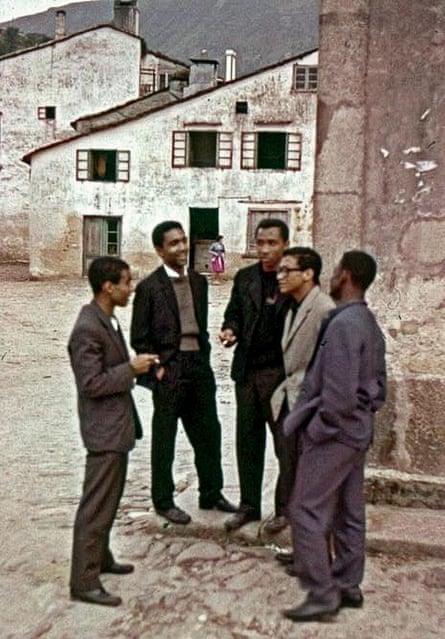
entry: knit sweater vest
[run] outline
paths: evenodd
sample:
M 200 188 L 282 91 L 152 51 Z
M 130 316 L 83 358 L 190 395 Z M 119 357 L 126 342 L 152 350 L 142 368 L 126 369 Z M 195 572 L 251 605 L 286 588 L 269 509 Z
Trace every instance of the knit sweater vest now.
M 198 342 L 199 328 L 195 314 L 191 288 L 187 277 L 171 278 L 178 305 L 180 318 L 181 332 L 180 351 L 199 351 L 199 340 Z

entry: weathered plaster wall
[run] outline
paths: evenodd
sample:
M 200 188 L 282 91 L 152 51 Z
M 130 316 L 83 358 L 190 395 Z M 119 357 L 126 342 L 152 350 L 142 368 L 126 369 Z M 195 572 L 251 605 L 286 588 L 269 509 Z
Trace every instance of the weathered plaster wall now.
M 82 248 L 80 232 L 74 240 L 71 235 L 73 216 L 81 222 L 84 215 L 121 215 L 123 219 L 123 255 L 138 272 L 146 272 L 157 263 L 150 240 L 151 231 L 155 224 L 167 218 L 178 219 L 189 229 L 189 207 L 218 208 L 220 232 L 224 235 L 229 267 L 232 272 L 242 264 L 240 255 L 246 250 L 247 213 L 249 208 L 276 209 L 289 208 L 292 213 L 292 243 L 309 243 L 312 236 L 312 201 L 315 142 L 316 95 L 291 93 L 293 64 L 291 63 L 172 106 L 143 118 L 77 139 L 33 156 L 32 167 L 33 208 L 31 230 L 31 272 L 35 277 L 61 274 L 80 275 Z M 240 170 L 241 131 L 269 130 L 265 122 L 284 122 L 288 124 L 271 125 L 270 130 L 298 131 L 302 133 L 302 170 L 297 172 L 282 170 Z M 172 131 L 195 126 L 198 121 L 206 131 L 206 123 L 219 123 L 211 129 L 233 132 L 233 164 L 232 169 L 172 168 Z M 75 163 L 76 149 L 105 148 L 131 151 L 130 183 L 75 182 Z M 236 100 L 248 100 L 249 114 L 235 114 Z
M 0 259 L 26 259 L 28 255 L 28 218 L 30 207 L 29 178 L 29 167 L 21 161 L 21 157 L 32 149 L 73 134 L 70 122 L 81 115 L 104 109 L 138 96 L 139 88 L 139 73 L 141 44 L 139 39 L 107 27 L 100 28 L 19 54 L 8 55 L 0 59 L 0 108 L 1 114 L 0 167 Z M 39 120 L 37 116 L 38 106 L 56 106 L 56 119 L 52 121 Z
M 320 73 L 316 177 L 314 200 L 314 242 L 324 256 L 328 272 L 344 250 L 360 247 L 373 253 L 378 259 L 380 274 L 368 296 L 386 334 L 390 377 L 389 401 L 379 417 L 372 462 L 404 471 L 445 476 L 445 351 L 443 344 L 445 333 L 445 130 L 445 5 L 442 0 L 349 0 L 322 0 L 320 20 Z

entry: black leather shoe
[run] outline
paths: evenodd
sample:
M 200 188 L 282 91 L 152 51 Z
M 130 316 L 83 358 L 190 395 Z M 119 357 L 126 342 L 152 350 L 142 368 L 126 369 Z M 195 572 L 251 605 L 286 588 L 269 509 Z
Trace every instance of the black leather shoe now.
M 236 530 L 249 523 L 254 521 L 258 521 L 262 518 L 255 511 L 249 510 L 240 510 L 234 514 L 231 518 L 225 521 L 224 526 L 227 532 Z
M 171 522 L 177 524 L 185 525 L 191 522 L 191 517 L 184 511 L 176 506 L 173 506 L 167 509 L 156 509 L 157 514 L 162 516 Z
M 280 552 L 275 555 L 275 560 L 277 561 L 281 564 L 286 566 L 291 565 L 293 565 L 294 557 L 292 553 L 286 553 Z
M 134 570 L 134 565 L 130 564 L 123 564 L 114 562 L 110 565 L 102 568 L 101 573 L 109 573 L 119 575 L 131 574 Z
M 83 591 L 71 590 L 71 599 L 94 604 L 109 606 L 117 606 L 121 604 L 122 600 L 120 597 L 111 595 L 110 593 L 106 592 L 104 588 L 102 587 L 93 590 Z
M 200 509 L 207 510 L 211 510 L 215 509 L 223 512 L 232 513 L 236 513 L 238 510 L 238 508 L 227 500 L 222 494 L 215 500 L 210 502 L 205 500 L 200 500 L 199 505 Z
M 265 523 L 263 527 L 263 531 L 269 534 L 276 534 L 283 530 L 283 529 L 287 527 L 288 523 L 288 519 L 283 515 L 279 515 L 274 517 L 270 519 Z
M 333 604 L 328 604 L 317 602 L 311 599 L 307 599 L 303 604 L 294 609 L 283 610 L 282 613 L 285 617 L 295 622 L 323 621 L 327 621 L 334 616 L 338 614 L 339 608 L 339 603 Z
M 293 565 L 294 564 L 289 564 L 285 566 L 285 570 L 286 574 L 290 576 L 295 577 L 297 576 L 297 574 Z
M 364 602 L 364 598 L 361 590 L 359 586 L 355 586 L 341 591 L 341 599 L 340 606 L 344 608 L 359 608 L 363 607 Z

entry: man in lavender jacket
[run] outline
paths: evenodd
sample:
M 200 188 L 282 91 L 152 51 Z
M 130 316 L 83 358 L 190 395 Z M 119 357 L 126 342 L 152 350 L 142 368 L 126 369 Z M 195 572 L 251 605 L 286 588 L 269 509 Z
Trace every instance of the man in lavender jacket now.
M 283 611 L 284 616 L 294 621 L 319 621 L 336 614 L 341 607 L 362 607 L 364 598 L 359 586 L 363 578 L 365 555 L 365 506 L 363 492 L 365 454 L 372 441 L 374 412 L 384 403 L 386 382 L 384 337 L 364 298 L 365 292 L 376 276 L 376 262 L 371 256 L 361 251 L 350 251 L 345 253 L 332 274 L 330 294 L 338 304 L 322 326 L 312 361 L 309 365 L 298 400 L 284 423 L 284 431 L 288 434 L 300 429 L 302 446 L 295 484 L 289 507 L 294 547 L 294 571 L 308 595 L 304 602 L 296 608 Z

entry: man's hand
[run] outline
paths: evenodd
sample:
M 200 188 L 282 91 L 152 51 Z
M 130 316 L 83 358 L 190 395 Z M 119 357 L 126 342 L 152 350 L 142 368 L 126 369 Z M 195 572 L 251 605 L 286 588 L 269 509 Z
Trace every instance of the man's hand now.
M 150 354 L 142 353 L 133 357 L 130 361 L 130 365 L 136 377 L 137 376 L 148 372 L 151 367 L 160 363 L 159 356 L 155 354 Z
M 232 329 L 225 329 L 219 333 L 219 337 L 220 341 L 223 345 L 223 346 L 228 347 L 232 346 L 236 343 L 237 339 L 236 335 L 233 333 Z

